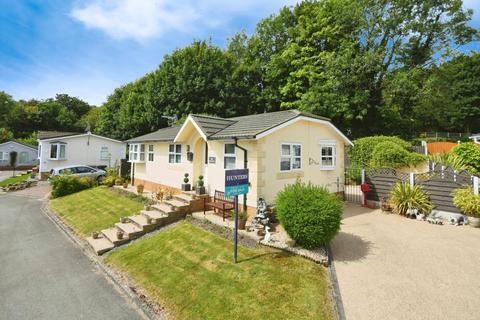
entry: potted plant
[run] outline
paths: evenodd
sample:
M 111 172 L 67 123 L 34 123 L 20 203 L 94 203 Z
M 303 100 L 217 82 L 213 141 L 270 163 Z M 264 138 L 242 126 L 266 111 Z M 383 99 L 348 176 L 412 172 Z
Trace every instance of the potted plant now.
M 168 200 L 172 199 L 173 195 L 175 194 L 175 190 L 172 188 L 166 188 L 165 195 L 166 200 Z
M 115 179 L 115 185 L 118 186 L 122 185 L 124 181 L 123 180 L 123 179 L 119 177 Z
M 98 239 L 99 235 L 99 232 L 95 231 L 93 232 L 92 233 L 92 238 L 94 239 Z
M 198 195 L 202 195 L 205 194 L 204 180 L 203 180 L 204 178 L 201 174 L 198 178 L 196 190 L 196 194 Z
M 163 201 L 165 194 L 165 192 L 163 188 L 158 188 L 157 192 L 155 194 L 156 199 L 161 202 Z
M 238 228 L 241 230 L 245 230 L 246 228 L 246 224 L 248 217 L 248 212 L 243 210 L 238 212 Z
M 461 188 L 454 191 L 453 196 L 454 194 L 453 202 L 468 218 L 469 225 L 476 228 L 480 227 L 480 195 L 475 195 L 471 187 L 467 187 L 465 188 Z
M 144 190 L 144 185 L 142 184 L 140 184 L 136 186 L 136 189 L 138 194 L 142 194 Z
M 181 186 L 182 191 L 190 191 L 191 189 L 191 185 L 189 183 L 189 175 L 190 174 L 186 173 L 184 175 L 183 183 L 184 182 Z
M 122 240 L 124 236 L 124 233 L 122 231 L 118 230 L 117 229 L 117 234 L 116 232 L 117 238 L 118 240 Z

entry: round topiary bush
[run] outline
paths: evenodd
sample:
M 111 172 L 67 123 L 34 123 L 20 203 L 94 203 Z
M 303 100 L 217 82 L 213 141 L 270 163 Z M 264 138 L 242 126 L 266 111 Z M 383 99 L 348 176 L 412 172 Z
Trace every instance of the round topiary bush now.
M 291 185 L 287 185 L 277 196 L 276 202 L 277 216 L 289 236 L 299 244 L 305 248 L 310 249 L 326 244 L 336 235 L 340 228 L 341 217 L 343 209 L 343 203 L 336 195 L 329 192 L 325 187 L 298 182 Z

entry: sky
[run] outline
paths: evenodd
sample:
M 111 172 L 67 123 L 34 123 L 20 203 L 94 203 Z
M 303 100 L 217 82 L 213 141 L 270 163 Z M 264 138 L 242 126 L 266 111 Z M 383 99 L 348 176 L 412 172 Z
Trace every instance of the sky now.
M 92 0 L 80 1 L 58 0 L 31 1 L 13 0 L 0 0 L 0 91 L 5 91 L 17 99 L 41 99 L 53 97 L 58 93 L 66 93 L 96 105 L 102 104 L 115 88 L 141 77 L 146 73 L 154 70 L 161 62 L 164 55 L 189 44 L 194 40 L 207 39 L 220 46 L 225 46 L 227 39 L 240 30 L 252 33 L 257 22 L 263 18 L 278 12 L 281 7 L 294 4 L 297 0 Z M 465 6 L 475 10 L 473 26 L 480 27 L 480 0 L 465 0 Z

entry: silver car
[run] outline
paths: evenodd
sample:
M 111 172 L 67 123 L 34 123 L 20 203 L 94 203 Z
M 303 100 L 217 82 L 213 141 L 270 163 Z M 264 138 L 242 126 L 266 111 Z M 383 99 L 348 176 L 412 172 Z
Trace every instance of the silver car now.
M 75 176 L 84 177 L 91 177 L 99 182 L 100 182 L 104 179 L 106 175 L 106 171 L 92 167 L 84 165 L 72 165 L 68 166 L 53 168 L 50 172 L 49 179 L 59 175 L 66 174 L 70 174 Z

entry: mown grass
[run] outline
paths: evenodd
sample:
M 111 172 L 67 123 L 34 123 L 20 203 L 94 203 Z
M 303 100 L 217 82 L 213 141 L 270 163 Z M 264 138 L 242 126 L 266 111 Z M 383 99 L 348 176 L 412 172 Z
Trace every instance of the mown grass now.
M 130 275 L 136 283 L 147 290 L 152 298 L 167 309 L 175 318 L 182 319 L 333 319 L 326 272 L 323 267 L 299 257 L 271 249 L 251 249 L 244 247 L 239 248 L 239 264 L 232 263 L 232 242 L 199 228 L 187 222 L 181 224 L 111 253 L 106 258 L 107 263 Z
M 10 184 L 13 184 L 25 181 L 28 179 L 29 175 L 30 174 L 25 173 L 18 176 L 10 177 L 1 181 L 0 182 L 0 187 L 6 186 Z
M 88 235 L 94 231 L 100 231 L 111 226 L 118 221 L 122 217 L 132 215 L 139 212 L 143 207 L 142 202 L 132 199 L 111 190 L 105 187 L 97 187 L 73 194 L 51 200 L 50 207 L 78 232 L 84 235 Z

